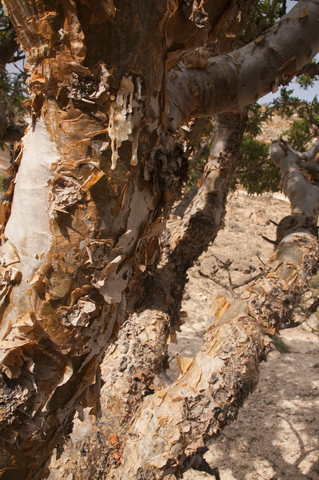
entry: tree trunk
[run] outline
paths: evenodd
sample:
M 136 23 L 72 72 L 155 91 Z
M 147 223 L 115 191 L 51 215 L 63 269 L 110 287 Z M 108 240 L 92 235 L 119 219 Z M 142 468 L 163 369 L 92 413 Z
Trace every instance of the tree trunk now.
M 133 479 L 138 478 L 158 479 L 166 477 L 176 478 L 195 461 L 195 457 L 204 453 L 207 440 L 218 436 L 219 431 L 237 416 L 238 410 L 249 393 L 256 386 L 258 375 L 258 364 L 266 355 L 271 336 L 278 330 L 282 322 L 288 322 L 295 305 L 299 305 L 299 299 L 305 285 L 317 266 L 319 258 L 319 246 L 317 237 L 312 234 L 316 229 L 319 188 L 308 184 L 298 166 L 301 157 L 310 161 L 319 149 L 319 140 L 308 154 L 297 154 L 275 144 L 270 148 L 273 161 L 281 167 L 285 192 L 294 204 L 291 215 L 283 219 L 278 228 L 277 237 L 279 243 L 266 266 L 264 275 L 245 291 L 224 313 L 217 314 L 217 321 L 207 331 L 204 345 L 194 359 L 184 363 L 184 370 L 177 382 L 158 389 L 153 395 L 147 395 L 140 407 L 134 414 L 128 434 L 115 448 L 104 452 L 104 460 L 115 452 L 123 458 L 122 464 L 99 478 Z M 303 192 L 312 192 L 312 202 L 305 202 Z
M 106 372 L 106 384 L 103 388 L 105 417 L 94 427 L 95 439 L 90 429 L 83 443 L 75 441 L 63 456 L 56 474 L 52 473 L 52 480 L 66 478 L 72 472 L 75 479 L 100 478 L 128 479 L 145 478 L 150 479 L 177 478 L 205 452 L 206 441 L 216 438 L 223 427 L 236 418 L 238 410 L 257 383 L 259 362 L 265 358 L 270 340 L 269 335 L 273 335 L 283 322 L 288 321 L 304 287 L 317 265 L 319 258 L 319 247 L 317 238 L 312 234 L 315 230 L 319 190 L 314 186 L 312 193 L 312 211 L 309 204 L 305 213 L 303 192 L 306 182 L 300 170 L 300 156 L 290 151 L 283 151 L 276 142 L 271 149 L 272 160 L 281 167 L 285 192 L 295 202 L 292 214 L 282 220 L 278 228 L 277 237 L 279 243 L 264 269 L 264 275 L 251 286 L 223 312 L 218 312 L 216 322 L 208 329 L 203 347 L 193 360 L 188 359 L 184 364 L 184 370 L 177 381 L 170 385 L 151 384 L 154 394 L 149 390 L 139 391 L 138 384 L 152 377 L 152 359 L 165 338 L 158 328 L 168 324 L 168 320 L 161 311 L 145 311 L 139 317 L 135 316 L 123 327 L 119 341 L 106 358 L 105 369 L 111 365 L 111 373 Z M 319 150 L 319 140 L 309 154 L 312 158 Z M 133 401 L 145 397 L 137 411 Z M 125 419 L 129 424 L 129 431 L 125 434 Z M 144 345 L 144 351 L 138 348 L 139 343 Z M 119 416 L 124 420 L 121 424 L 118 420 Z M 137 393 L 132 401 L 132 392 Z M 300 195 L 296 204 L 297 191 Z M 306 159 L 308 154 L 300 154 Z
M 185 52 L 204 45 L 216 35 L 229 16 L 239 14 L 228 1 L 176 3 L 122 0 L 121 4 L 64 0 L 53 6 L 40 1 L 35 4 L 7 0 L 6 5 L 26 52 L 29 77 L 31 123 L 16 161 L 19 169 L 7 196 L 13 195 L 11 213 L 4 230 L 0 247 L 1 269 L 1 434 L 0 479 L 41 478 L 48 475 L 46 464 L 54 446 L 63 444 L 71 429 L 74 413 L 88 407 L 97 415 L 102 414 L 99 400 L 101 381 L 100 364 L 108 347 L 107 364 L 111 375 L 105 379 L 111 414 L 105 434 L 119 435 L 111 429 L 123 420 L 123 433 L 129 425 L 125 416 L 136 408 L 152 383 L 154 372 L 161 369 L 166 352 L 166 338 L 178 328 L 179 304 L 167 295 L 165 282 L 171 261 L 180 262 L 180 276 L 185 279 L 185 269 L 203 249 L 202 242 L 213 238 L 223 215 L 224 202 L 233 165 L 222 165 L 223 158 L 213 159 L 192 211 L 197 240 L 196 253 L 180 259 L 181 251 L 171 243 L 179 235 L 174 230 L 169 246 L 178 261 L 167 251 L 157 269 L 160 236 L 171 207 L 180 194 L 187 169 L 187 162 L 179 133 L 171 129 L 171 116 L 178 107 L 171 74 L 166 89 L 166 77 L 173 65 Z M 309 1 L 295 7 L 290 17 L 290 38 L 301 34 L 304 48 L 296 49 L 297 67 L 301 68 L 318 50 L 317 28 L 318 2 Z M 168 464 L 161 459 L 158 465 L 150 460 L 151 448 L 140 458 L 138 442 L 135 447 L 129 434 L 120 453 L 113 447 L 111 469 L 122 463 L 114 475 L 132 479 L 140 467 L 161 476 Z M 290 61 L 291 50 L 287 42 L 280 46 L 284 53 L 270 65 L 267 80 L 277 81 L 279 63 Z M 203 427 L 186 432 L 174 457 L 184 466 L 189 455 L 181 453 Z M 195 111 L 176 114 L 173 123 L 177 125 L 191 115 L 199 114 L 197 101 Z M 204 235 L 198 228 L 203 224 L 202 211 L 206 222 L 211 214 L 214 219 Z M 201 97 L 203 115 L 217 113 L 219 106 L 205 110 L 206 95 Z M 201 76 L 206 70 L 190 70 L 184 81 Z M 129 390 L 121 369 L 133 377 L 134 390 Z M 288 29 L 280 27 L 277 36 L 277 48 Z M 216 79 L 221 75 L 218 67 L 214 73 L 211 67 L 206 71 Z M 139 462 L 132 468 L 126 450 Z M 186 223 L 181 226 L 184 239 L 188 236 Z M 235 107 L 225 98 L 225 110 Z M 175 294 L 180 303 L 182 284 Z M 137 419 L 131 428 L 138 433 Z M 237 10 L 248 3 L 238 1 Z M 258 52 L 268 58 L 268 49 Z M 245 103 L 250 97 L 244 94 L 241 101 Z M 155 394 L 154 408 L 160 407 Z M 214 173 L 217 164 L 222 176 Z M 142 284 L 149 277 L 150 286 Z M 129 370 L 136 361 L 136 371 Z M 180 393 L 180 383 L 173 388 Z M 161 309 L 167 300 L 169 308 Z
M 218 319 L 207 331 L 204 345 L 193 361 L 187 363 L 179 379 L 171 385 L 146 398 L 132 422 L 123 453 L 124 462 L 114 478 L 162 478 L 171 474 L 178 477 L 183 469 L 190 464 L 194 454 L 205 452 L 205 444 L 208 439 L 217 436 L 221 428 L 235 418 L 239 408 L 256 383 L 258 374 L 258 364 L 267 352 L 269 337 L 278 330 L 282 322 L 287 321 L 299 299 L 305 284 L 317 266 L 319 258 L 319 248 L 317 232 L 319 188 L 307 181 L 302 172 L 310 165 L 315 176 L 319 168 L 312 162 L 319 150 L 319 139 L 307 153 L 296 153 L 282 142 L 275 142 L 270 149 L 272 161 L 281 168 L 284 190 L 292 203 L 292 215 L 284 218 L 278 226 L 277 237 L 279 243 L 266 266 L 264 276 L 247 289 L 229 308 L 224 315 L 217 315 Z
M 116 343 L 107 350 L 101 367 L 104 384 L 101 393 L 102 417 L 95 425 L 90 427 L 81 439 L 75 436 L 59 461 L 51 464 L 51 479 L 64 479 L 72 472 L 75 478 L 83 479 L 112 477 L 110 469 L 118 464 L 113 456 L 126 442 L 125 438 L 133 415 L 144 397 L 150 394 L 162 384 L 165 378 L 161 373 L 165 367 L 167 359 L 167 342 L 176 340 L 176 331 L 180 331 L 180 312 L 182 297 L 189 267 L 216 237 L 225 213 L 226 200 L 232 176 L 235 169 L 247 117 L 245 111 L 237 114 L 231 113 L 217 116 L 213 143 L 209 160 L 204 173 L 201 187 L 190 209 L 183 218 L 170 220 L 161 242 L 162 254 L 155 267 L 143 275 L 143 268 L 139 273 L 135 272 L 133 286 L 127 297 L 127 310 L 133 312 L 123 326 Z M 119 444 L 112 447 L 109 441 L 116 434 Z M 140 256 L 144 259 L 153 258 L 149 253 Z M 139 262 L 140 268 L 145 264 Z

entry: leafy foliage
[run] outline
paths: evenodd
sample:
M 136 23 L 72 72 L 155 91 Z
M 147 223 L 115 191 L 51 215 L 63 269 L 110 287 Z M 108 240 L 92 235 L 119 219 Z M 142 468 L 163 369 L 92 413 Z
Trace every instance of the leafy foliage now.
M 280 17 L 286 13 L 286 0 L 260 0 L 260 1 L 251 6 L 249 22 L 247 24 L 246 28 L 243 33 L 241 44 L 245 44 L 252 41 L 267 31 L 274 23 L 280 19 Z
M 15 66 L 9 71 L 7 67 L 2 71 L 0 71 L 0 101 L 10 120 L 10 115 L 21 117 L 24 111 L 24 108 L 22 103 L 26 96 L 26 87 L 25 83 L 27 74 L 17 66 L 16 62 L 24 58 L 23 52 L 18 50 L 9 63 Z M 13 27 L 9 18 L 4 15 L 3 7 L 0 3 L 0 43 L 2 42 L 12 33 Z
M 267 106 L 262 106 L 258 103 L 254 103 L 247 107 L 248 113 L 248 119 L 246 127 L 245 132 L 250 138 L 254 138 L 262 134 L 262 123 L 268 121 L 272 119 L 273 109 Z
M 2 92 L 2 103 L 6 111 L 8 107 L 7 101 L 8 99 L 13 108 L 16 115 L 22 114 L 24 108 L 22 103 L 26 96 L 26 88 L 25 84 L 26 78 L 26 74 L 20 70 L 16 73 L 9 73 L 6 69 L 4 72 L 0 72 L 0 89 Z M 6 99 L 3 97 L 6 96 Z
M 319 103 L 316 96 L 311 103 L 293 96 L 293 91 L 286 88 L 282 88 L 280 97 L 274 100 L 272 108 L 282 117 L 292 118 L 292 123 L 290 128 L 283 133 L 287 136 L 287 140 L 291 147 L 299 151 L 305 151 L 309 146 L 315 136 L 318 136 L 319 128 Z
M 240 151 L 237 170 L 232 182 L 231 189 L 233 192 L 240 184 L 246 189 L 249 194 L 271 192 L 278 191 L 280 182 L 280 170 L 269 160 L 269 145 L 257 140 L 256 137 L 262 134 L 262 123 L 272 118 L 272 108 L 255 103 L 248 106 L 248 120 Z
M 310 87 L 312 88 L 315 86 L 315 82 L 319 80 L 318 76 L 314 75 L 312 76 L 309 74 L 303 74 L 298 76 L 297 75 L 297 80 L 296 80 L 300 87 L 306 90 Z M 313 67 L 313 69 L 318 68 L 318 65 L 315 59 L 311 63 L 311 67 Z
M 280 190 L 280 170 L 269 160 L 269 145 L 256 140 L 247 135 L 243 137 L 238 165 L 238 170 L 233 179 L 231 187 L 232 191 L 236 190 L 239 184 L 247 190 L 248 194 L 261 194 L 267 192 L 275 192 Z
M 301 75 L 297 77 L 297 82 L 300 86 L 302 88 L 305 90 L 306 90 L 310 87 L 314 87 L 315 85 L 315 81 L 318 81 L 319 79 L 316 75 L 314 78 L 309 75 Z

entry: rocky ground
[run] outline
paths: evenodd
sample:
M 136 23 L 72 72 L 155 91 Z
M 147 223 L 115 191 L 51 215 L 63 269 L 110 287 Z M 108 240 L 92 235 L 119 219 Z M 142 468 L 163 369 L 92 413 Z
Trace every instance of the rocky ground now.
M 318 321 L 315 313 L 305 321 L 307 307 L 312 304 L 319 292 L 319 276 L 314 276 L 296 314 L 296 320 L 303 322 L 298 328 L 282 330 L 265 362 L 260 367 L 260 378 L 258 386 L 240 411 L 237 421 L 226 428 L 220 438 L 212 444 L 205 457 L 211 467 L 218 467 L 221 480 L 300 480 L 305 479 L 319 480 L 319 352 Z M 231 268 L 232 284 L 239 285 L 257 273 L 272 251 L 274 247 L 260 236 L 262 235 L 275 240 L 275 226 L 270 220 L 277 222 L 290 211 L 289 203 L 274 196 L 250 197 L 240 191 L 229 197 L 225 227 L 219 233 L 214 245 L 209 247 L 190 271 L 182 308 L 185 312 L 185 323 L 178 338 L 178 345 L 170 345 L 171 367 L 167 374 L 176 379 L 178 370 L 174 355 L 178 352 L 180 357 L 192 357 L 201 346 L 206 329 L 215 320 L 211 307 L 216 297 L 221 293 L 229 300 L 233 299 L 230 293 L 210 280 L 200 275 L 200 271 L 207 275 L 218 268 L 215 279 L 228 285 L 228 273 L 219 266 L 233 260 Z M 198 480 L 204 478 L 214 478 L 205 473 L 190 471 L 184 475 L 184 480 Z

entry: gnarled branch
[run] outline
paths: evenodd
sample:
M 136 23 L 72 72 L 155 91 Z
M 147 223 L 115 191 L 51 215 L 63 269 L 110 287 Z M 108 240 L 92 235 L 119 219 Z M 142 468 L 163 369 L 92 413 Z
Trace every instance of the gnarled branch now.
M 319 38 L 317 34 L 318 27 L 319 3 L 314 0 L 305 0 L 300 2 L 264 35 L 247 45 L 230 54 L 206 58 L 209 66 L 203 69 L 190 68 L 187 62 L 187 57 L 178 63 L 178 66 L 169 73 L 167 83 L 167 88 L 169 96 L 169 108 L 172 127 L 177 128 L 181 123 L 194 116 L 207 116 L 222 112 L 233 110 L 253 102 L 271 91 L 275 92 L 279 85 L 287 84 L 298 72 L 319 50 Z

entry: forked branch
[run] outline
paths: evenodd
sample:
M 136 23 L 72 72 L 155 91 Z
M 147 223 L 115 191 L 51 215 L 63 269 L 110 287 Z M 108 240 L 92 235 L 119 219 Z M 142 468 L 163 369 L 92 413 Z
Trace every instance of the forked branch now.
M 160 479 L 171 474 L 179 478 L 181 473 L 189 464 L 193 456 L 205 450 L 205 443 L 209 437 L 216 436 L 224 425 L 234 419 L 244 399 L 255 385 L 257 380 L 258 364 L 267 351 L 269 340 L 267 335 L 276 333 L 282 322 L 287 322 L 291 314 L 291 306 L 296 303 L 319 260 L 318 239 L 311 234 L 314 210 L 309 223 L 310 231 L 306 229 L 308 217 L 303 213 L 289 216 L 280 223 L 278 236 L 282 235 L 285 228 L 288 233 L 282 239 L 271 256 L 262 276 L 253 283 L 229 308 L 223 317 L 208 329 L 203 346 L 192 362 L 188 363 L 178 380 L 169 386 L 146 398 L 132 423 L 124 452 L 125 462 L 117 472 L 115 478 L 133 478 L 137 475 L 147 475 L 153 479 Z M 296 165 L 298 158 L 294 155 L 294 162 L 290 157 L 293 152 L 282 153 L 280 160 L 284 178 L 286 162 Z M 318 189 L 314 187 L 315 200 L 317 199 Z M 296 221 L 295 217 L 302 218 L 301 222 Z M 289 188 L 285 193 L 290 195 Z M 301 181 L 302 193 L 304 185 Z

